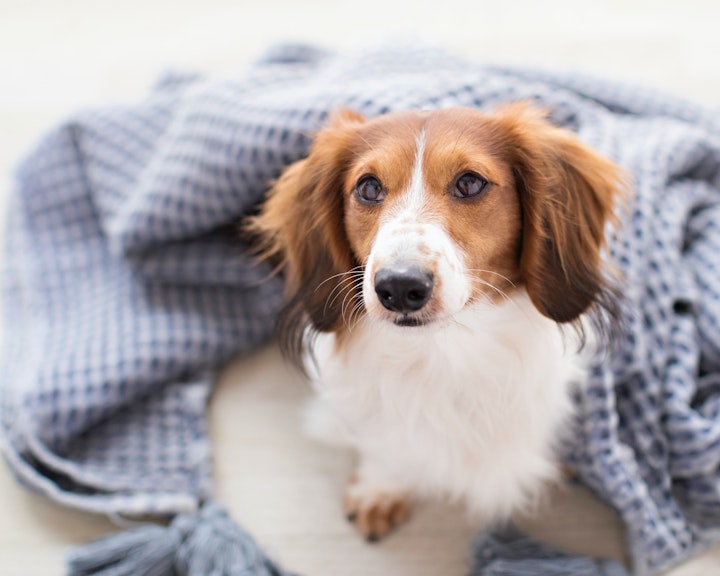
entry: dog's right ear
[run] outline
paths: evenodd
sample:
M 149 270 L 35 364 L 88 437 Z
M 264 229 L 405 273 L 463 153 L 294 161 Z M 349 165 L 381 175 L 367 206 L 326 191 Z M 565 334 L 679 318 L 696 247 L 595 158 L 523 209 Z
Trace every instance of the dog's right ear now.
M 603 309 L 614 322 L 619 317 L 617 294 L 602 256 L 607 226 L 616 222 L 616 208 L 622 205 L 627 187 L 627 177 L 622 169 L 584 144 L 574 135 L 551 124 L 546 117 L 546 112 L 527 103 L 513 103 L 501 108 L 495 113 L 511 144 L 513 169 L 523 208 L 523 245 L 520 263 L 528 293 L 537 309 L 546 316 L 560 323 L 573 322 L 580 328 L 579 317 L 589 310 Z
M 261 258 L 276 262 L 277 270 L 285 273 L 287 298 L 278 320 L 278 330 L 281 347 L 288 356 L 298 362 L 302 354 L 309 320 L 311 328 L 318 331 L 332 331 L 342 324 L 342 306 L 353 283 L 344 281 L 343 274 L 356 266 L 345 232 L 343 218 L 346 174 L 353 156 L 352 145 L 355 127 L 364 122 L 364 118 L 351 110 L 340 110 L 331 116 L 329 124 L 316 135 L 308 157 L 291 165 L 273 185 L 259 215 L 248 220 L 247 229 L 258 238 L 258 251 Z

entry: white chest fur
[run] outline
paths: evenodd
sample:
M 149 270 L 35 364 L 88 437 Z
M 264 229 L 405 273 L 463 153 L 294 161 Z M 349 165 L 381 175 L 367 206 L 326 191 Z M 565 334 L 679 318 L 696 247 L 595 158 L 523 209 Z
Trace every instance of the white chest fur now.
M 463 498 L 471 511 L 485 518 L 501 517 L 526 504 L 543 482 L 555 474 L 556 464 L 552 451 L 570 410 L 568 386 L 584 378 L 584 369 L 570 331 L 563 335 L 556 324 L 538 313 L 523 290 L 499 305 L 476 304 L 442 327 L 404 328 L 362 320 L 339 347 L 333 334 L 321 334 L 316 341 L 311 376 L 324 413 L 315 408 L 308 424 L 315 436 L 337 443 L 339 434 L 360 452 L 361 457 L 381 468 L 394 484 L 416 494 Z

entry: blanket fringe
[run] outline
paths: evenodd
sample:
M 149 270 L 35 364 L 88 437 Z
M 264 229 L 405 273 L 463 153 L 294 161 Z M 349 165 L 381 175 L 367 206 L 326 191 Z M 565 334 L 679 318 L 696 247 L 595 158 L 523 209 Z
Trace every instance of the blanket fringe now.
M 169 526 L 150 525 L 109 537 L 69 551 L 67 558 L 68 576 L 283 576 L 289 576 L 266 557 L 249 534 L 232 520 L 222 506 L 215 503 L 205 504 L 199 514 L 179 514 Z

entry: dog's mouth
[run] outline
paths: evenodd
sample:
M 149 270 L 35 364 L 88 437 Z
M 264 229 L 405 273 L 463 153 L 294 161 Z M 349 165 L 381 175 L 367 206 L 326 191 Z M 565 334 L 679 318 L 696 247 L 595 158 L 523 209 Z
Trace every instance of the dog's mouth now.
M 403 315 L 394 319 L 393 322 L 396 326 L 405 327 L 418 327 L 426 325 L 426 321 L 414 316 Z

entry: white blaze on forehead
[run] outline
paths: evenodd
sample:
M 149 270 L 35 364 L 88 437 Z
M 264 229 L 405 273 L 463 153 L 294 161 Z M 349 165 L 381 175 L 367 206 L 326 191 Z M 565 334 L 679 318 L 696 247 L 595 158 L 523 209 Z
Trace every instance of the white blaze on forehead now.
M 416 140 L 416 153 L 410 185 L 403 196 L 400 210 L 405 214 L 418 214 L 422 209 L 424 202 L 425 194 L 425 190 L 423 174 L 423 158 L 425 150 L 425 133 L 423 129 Z
M 420 254 L 421 249 L 426 248 L 426 241 L 422 238 L 425 234 L 428 223 L 423 221 L 422 215 L 425 207 L 426 192 L 423 174 L 423 158 L 425 150 L 425 133 L 423 129 L 418 135 L 415 142 L 416 146 L 415 157 L 409 185 L 402 193 L 394 209 L 388 212 L 383 219 L 372 250 L 371 256 L 381 260 L 383 264 L 392 261 L 399 263 L 409 263 L 414 262 L 418 265 L 423 258 Z

